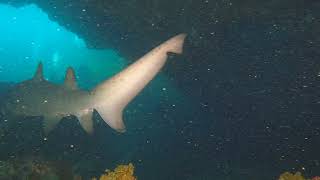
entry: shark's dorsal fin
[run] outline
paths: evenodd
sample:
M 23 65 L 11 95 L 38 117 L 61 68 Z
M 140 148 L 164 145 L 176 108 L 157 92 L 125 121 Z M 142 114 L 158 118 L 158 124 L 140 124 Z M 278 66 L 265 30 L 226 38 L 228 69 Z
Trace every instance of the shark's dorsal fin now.
M 78 89 L 78 87 L 76 81 L 75 73 L 73 69 L 74 68 L 69 67 L 67 70 L 65 77 L 64 86 L 69 89 L 74 90 Z
M 36 72 L 34 75 L 33 80 L 35 80 L 40 81 L 44 79 L 43 74 L 43 66 L 41 62 L 39 62 Z

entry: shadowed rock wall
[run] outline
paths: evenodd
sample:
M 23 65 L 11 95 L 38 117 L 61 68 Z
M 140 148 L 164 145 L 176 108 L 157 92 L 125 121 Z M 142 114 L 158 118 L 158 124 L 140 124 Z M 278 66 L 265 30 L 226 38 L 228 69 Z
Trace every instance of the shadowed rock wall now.
M 60 0 L 56 1 L 52 0 L 9 0 L 5 1 L 1 0 L 0 2 L 7 3 L 15 6 L 19 6 L 30 3 L 34 3 L 47 12 L 50 18 L 70 30 L 78 34 L 84 39 L 90 47 L 99 48 L 113 47 L 119 50 L 123 54 L 130 57 L 135 58 L 141 54 L 162 41 L 175 34 L 182 32 L 187 32 L 193 44 L 200 44 L 213 34 L 209 34 L 220 28 L 227 28 L 232 24 L 241 21 L 249 21 L 257 23 L 263 23 L 272 19 L 282 19 L 303 18 L 314 9 L 319 6 L 319 2 L 311 1 L 296 0 L 292 1 L 287 0 L 277 1 L 256 1 L 252 0 L 238 1 L 223 0 L 225 1 L 204 0 L 200 1 L 196 0 L 132 0 L 128 1 L 108 0 Z
M 29 0 L 0 0 L 1 2 L 19 6 L 33 2 L 47 12 L 50 18 L 85 39 L 88 45 L 93 48 L 114 48 L 122 55 L 131 61 L 137 58 L 161 42 L 178 33 L 186 31 L 189 35 L 185 47 L 186 51 L 181 60 L 169 61 L 170 65 L 166 67 L 165 72 L 181 86 L 193 96 L 206 98 L 215 97 L 217 92 L 225 92 L 225 84 L 250 83 L 253 75 L 261 73 L 264 68 L 263 73 L 275 75 L 271 78 L 281 77 L 283 72 L 292 71 L 297 74 L 301 74 L 316 71 L 315 60 L 311 58 L 318 53 L 320 39 L 318 35 L 320 31 L 320 3 L 316 1 L 293 0 L 269 1 L 257 1 L 251 0 L 239 1 L 221 0 L 217 1 L 211 0 L 132 0 L 128 1 L 110 0 Z M 276 66 L 280 71 L 274 72 L 270 69 L 269 64 Z M 253 81 L 251 87 L 258 86 Z M 289 58 L 293 59 L 289 61 L 280 61 Z M 287 70 L 287 66 L 296 68 Z M 299 57 L 304 57 L 304 61 L 299 60 Z M 280 78 L 272 80 L 279 82 Z M 254 91 L 250 89 L 246 91 Z

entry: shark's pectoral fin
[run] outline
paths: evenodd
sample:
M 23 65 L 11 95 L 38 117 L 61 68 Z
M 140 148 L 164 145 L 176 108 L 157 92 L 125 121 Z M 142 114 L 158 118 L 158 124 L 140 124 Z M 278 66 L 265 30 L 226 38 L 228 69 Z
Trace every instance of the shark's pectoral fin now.
M 43 124 L 44 132 L 45 134 L 49 134 L 49 132 L 51 132 L 57 125 L 63 117 L 63 116 L 58 115 L 56 116 L 44 116 Z
M 92 118 L 93 112 L 91 111 L 84 114 L 80 115 L 77 116 L 79 120 L 80 124 L 85 131 L 89 134 L 92 134 L 93 132 L 93 122 Z

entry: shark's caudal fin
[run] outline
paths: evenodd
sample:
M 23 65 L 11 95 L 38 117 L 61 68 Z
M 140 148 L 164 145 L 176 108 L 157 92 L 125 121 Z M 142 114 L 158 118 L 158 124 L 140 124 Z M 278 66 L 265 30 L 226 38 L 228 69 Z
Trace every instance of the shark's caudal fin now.
M 108 80 L 104 82 L 99 85 L 91 92 L 94 97 L 93 106 L 108 125 L 114 129 L 120 132 L 125 132 L 125 127 L 122 117 L 122 111 L 131 100 L 146 86 L 149 81 L 151 81 L 164 65 L 167 59 L 167 53 L 170 52 L 179 54 L 182 53 L 184 40 L 187 34 L 180 34 L 168 40 L 152 50 L 134 63 L 125 69 Z

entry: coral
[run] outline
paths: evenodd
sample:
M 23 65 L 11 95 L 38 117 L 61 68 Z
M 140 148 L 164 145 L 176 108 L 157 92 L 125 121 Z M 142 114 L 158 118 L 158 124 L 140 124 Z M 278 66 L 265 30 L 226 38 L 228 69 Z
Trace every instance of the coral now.
M 284 173 L 280 175 L 279 180 L 308 180 L 306 179 L 302 176 L 300 172 L 296 172 L 295 174 L 288 172 L 284 172 Z
M 23 159 L 16 158 L 12 160 L 2 161 L 0 159 L 0 180 L 14 180 L 18 179 L 39 180 L 80 180 L 84 179 L 80 175 L 74 174 L 70 164 L 64 161 L 56 161 L 52 162 L 46 161 L 40 158 L 31 157 Z M 109 170 L 106 170 L 103 175 L 100 176 L 100 178 L 93 178 L 90 180 L 138 180 L 134 175 L 134 167 L 131 163 L 127 165 L 120 165 L 116 167 L 113 171 Z
M 320 180 L 320 176 L 316 176 L 311 179 L 312 180 Z
M 133 176 L 134 172 L 134 167 L 132 163 L 131 163 L 127 165 L 120 165 L 116 167 L 114 171 L 106 170 L 105 174 L 101 175 L 99 179 L 100 180 L 136 180 L 136 177 Z M 98 180 L 95 178 L 91 179 L 94 180 Z

